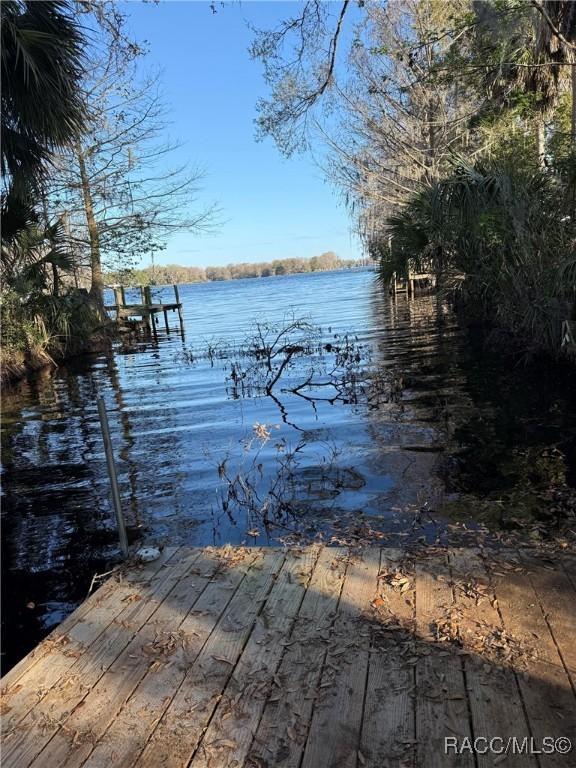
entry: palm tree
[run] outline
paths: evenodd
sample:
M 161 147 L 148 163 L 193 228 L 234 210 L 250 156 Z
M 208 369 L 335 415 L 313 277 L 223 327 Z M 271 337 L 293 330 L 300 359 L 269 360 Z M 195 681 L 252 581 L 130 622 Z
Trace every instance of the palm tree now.
M 489 96 L 483 110 L 488 114 L 496 114 L 504 108 L 514 110 L 525 119 L 533 121 L 538 162 L 543 168 L 546 159 L 545 136 L 545 122 L 568 85 L 570 74 L 576 63 L 576 4 L 570 0 L 504 0 L 498 3 L 474 3 L 477 22 L 473 29 L 472 47 L 479 71 L 484 71 L 479 83 Z M 572 87 L 576 94 L 576 76 L 573 72 Z M 574 111 L 573 132 L 576 136 L 576 111 Z
M 68 144 L 82 130 L 85 111 L 80 83 L 83 72 L 83 36 L 72 15 L 72 7 L 68 0 L 43 0 L 39 1 L 4 0 L 0 3 L 1 15 L 1 46 L 2 83 L 1 106 L 1 166 L 5 198 L 8 193 L 13 197 L 25 197 L 38 180 L 53 148 Z
M 50 285 L 53 295 L 58 296 L 58 281 L 56 269 L 61 269 L 68 272 L 72 270 L 72 260 L 63 220 L 59 219 L 49 225 L 43 225 L 37 221 L 33 211 L 28 211 L 27 216 L 27 225 L 22 228 L 9 240 L 2 239 L 1 277 L 4 286 L 14 289 L 22 295 L 35 291 L 45 291 Z
M 539 57 L 550 64 L 546 77 L 549 83 L 553 85 L 553 91 L 558 89 L 558 84 L 561 79 L 561 70 L 567 66 L 571 72 L 572 108 L 571 142 L 576 146 L 576 4 L 570 0 L 532 0 L 532 5 L 539 11 L 540 19 L 536 43 L 536 49 Z M 543 69 L 534 73 L 534 77 L 539 76 Z

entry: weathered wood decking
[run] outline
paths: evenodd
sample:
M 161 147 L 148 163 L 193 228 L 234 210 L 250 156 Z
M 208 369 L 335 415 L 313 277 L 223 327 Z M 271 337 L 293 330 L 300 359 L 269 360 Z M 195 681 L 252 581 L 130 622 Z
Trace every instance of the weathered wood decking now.
M 566 552 L 549 560 L 513 552 L 490 554 L 469 550 L 428 549 L 413 555 L 390 549 L 357 551 L 312 547 L 303 549 L 165 549 L 160 560 L 105 584 L 4 678 L 2 768 L 84 766 L 203 766 L 274 766 L 311 768 L 493 766 L 575 766 L 576 750 L 569 754 L 507 754 L 445 754 L 445 738 L 502 738 L 517 737 L 519 748 L 536 750 L 544 737 L 576 739 L 576 560 Z

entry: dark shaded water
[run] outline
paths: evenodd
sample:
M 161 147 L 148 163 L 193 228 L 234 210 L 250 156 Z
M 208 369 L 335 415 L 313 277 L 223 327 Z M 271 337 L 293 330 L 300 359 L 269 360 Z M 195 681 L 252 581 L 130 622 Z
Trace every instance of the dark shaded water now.
M 574 483 L 576 419 L 574 378 L 567 373 L 545 369 L 532 372 L 479 352 L 459 328 L 453 313 L 430 297 L 392 302 L 378 287 L 372 272 L 356 271 L 182 286 L 179 291 L 184 305 L 185 337 L 180 336 L 176 315 L 171 318 L 171 333 L 158 326 L 157 339 L 125 338 L 108 352 L 80 359 L 15 386 L 3 399 L 3 664 L 7 669 L 84 598 L 93 575 L 105 571 L 118 556 L 96 401 L 98 395 L 106 399 L 117 457 L 121 493 L 132 540 L 160 543 L 265 543 L 297 535 L 349 536 L 356 528 L 362 536 L 368 524 L 392 537 L 443 536 L 451 516 L 470 527 L 511 525 L 513 517 L 537 521 L 566 506 L 566 488 Z M 241 395 L 231 372 L 241 353 L 221 356 L 218 351 L 238 349 L 258 320 L 282 323 L 291 317 L 305 317 L 322 328 L 320 348 L 331 350 L 349 334 L 351 377 L 366 368 L 386 382 L 379 397 L 361 396 L 330 403 L 323 388 L 303 390 L 313 401 L 291 391 L 321 362 L 316 352 L 301 357 L 269 395 L 249 387 Z

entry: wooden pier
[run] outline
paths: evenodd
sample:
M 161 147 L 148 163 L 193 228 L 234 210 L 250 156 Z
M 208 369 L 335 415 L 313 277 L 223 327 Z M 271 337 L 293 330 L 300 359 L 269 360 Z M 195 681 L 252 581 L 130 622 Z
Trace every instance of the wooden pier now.
M 544 738 L 576 740 L 576 557 L 565 552 L 549 557 L 521 552 L 428 548 L 412 554 L 396 549 L 367 549 L 360 551 L 315 547 L 289 549 L 228 548 L 166 548 L 158 561 L 129 571 L 101 587 L 3 679 L 3 768 L 44 768 L 129 766 L 215 768 L 408 768 L 488 767 L 565 768 L 576 766 L 576 751 L 534 754 Z M 465 747 L 477 738 L 491 740 L 496 751 L 473 754 Z
M 413 297 L 416 291 L 416 287 L 423 283 L 425 283 L 433 289 L 436 285 L 436 278 L 434 274 L 430 273 L 420 273 L 410 269 L 409 268 L 407 277 L 403 278 L 394 273 L 390 283 L 390 292 L 393 297 L 400 293 L 406 293 L 408 297 Z
M 127 305 L 124 286 L 113 286 L 115 303 L 105 308 L 116 313 L 116 320 L 120 322 L 138 318 L 145 323 L 150 331 L 156 334 L 156 316 L 163 313 L 166 332 L 169 333 L 168 311 L 177 311 L 181 331 L 183 331 L 182 303 L 180 301 L 178 286 L 173 284 L 175 301 L 171 303 L 154 303 L 152 299 L 152 291 L 151 286 L 138 286 L 141 297 L 141 303 Z

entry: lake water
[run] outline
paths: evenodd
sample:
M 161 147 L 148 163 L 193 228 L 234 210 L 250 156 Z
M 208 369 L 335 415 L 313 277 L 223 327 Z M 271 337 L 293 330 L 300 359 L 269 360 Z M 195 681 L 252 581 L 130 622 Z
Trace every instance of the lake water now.
M 392 543 L 423 537 L 432 542 L 451 531 L 506 526 L 506 500 L 537 520 L 544 492 L 551 477 L 560 496 L 574 481 L 576 430 L 574 377 L 549 370 L 530 372 L 476 350 L 450 310 L 432 297 L 392 300 L 382 291 L 372 270 L 303 275 L 180 286 L 184 317 L 184 335 L 174 313 L 168 334 L 161 319 L 155 338 L 127 336 L 103 353 L 77 359 L 14 386 L 3 399 L 3 665 L 7 669 L 84 598 L 94 574 L 104 572 L 119 556 L 97 408 L 97 397 L 106 399 L 129 538 L 159 544 L 273 543 L 322 537 L 331 543 L 375 536 Z M 268 364 L 252 340 L 259 329 L 272 340 L 282 329 L 300 319 L 285 348 Z M 172 289 L 153 289 L 157 298 L 172 301 Z M 266 391 L 286 356 L 291 357 L 270 391 Z

